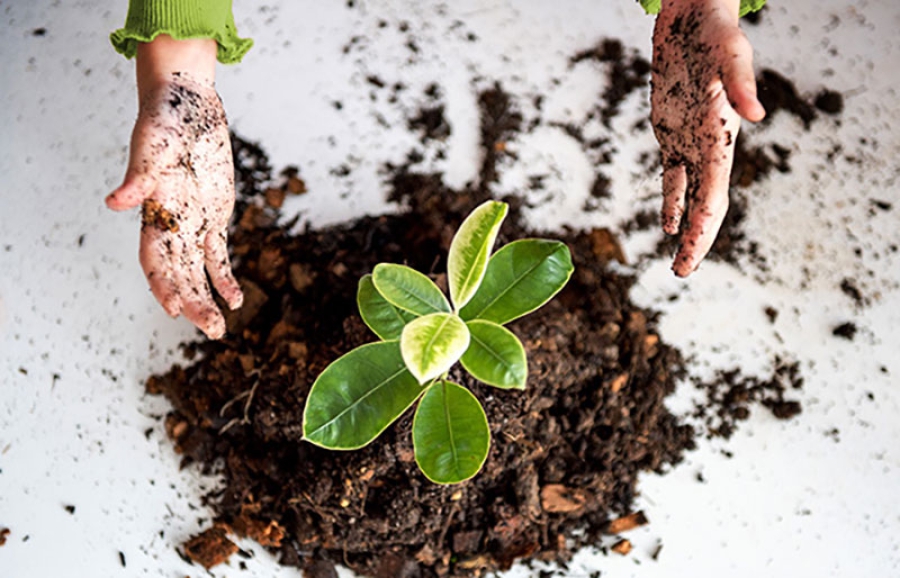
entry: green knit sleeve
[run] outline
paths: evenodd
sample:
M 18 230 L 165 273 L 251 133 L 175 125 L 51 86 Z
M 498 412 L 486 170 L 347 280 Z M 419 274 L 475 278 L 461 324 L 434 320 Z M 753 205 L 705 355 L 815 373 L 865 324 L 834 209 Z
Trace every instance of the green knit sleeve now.
M 150 42 L 160 34 L 166 34 L 178 40 L 194 38 L 211 38 L 216 40 L 218 45 L 217 56 L 219 62 L 226 64 L 239 62 L 253 44 L 252 40 L 238 37 L 233 15 L 231 0 L 130 0 L 125 26 L 109 35 L 115 50 L 130 59 L 136 55 L 138 43 Z
M 740 7 L 740 11 L 739 15 L 742 17 L 746 14 L 760 10 L 765 4 L 767 0 L 741 0 Z M 637 0 L 648 14 L 656 14 L 660 11 L 661 0 Z

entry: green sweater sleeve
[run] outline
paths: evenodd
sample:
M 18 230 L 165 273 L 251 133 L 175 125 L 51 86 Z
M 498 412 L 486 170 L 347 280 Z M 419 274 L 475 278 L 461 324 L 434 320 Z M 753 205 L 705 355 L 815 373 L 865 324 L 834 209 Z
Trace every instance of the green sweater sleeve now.
M 137 44 L 151 41 L 160 34 L 166 34 L 178 40 L 194 38 L 211 38 L 216 40 L 218 45 L 217 56 L 220 63 L 227 64 L 239 62 L 253 44 L 252 40 L 238 37 L 233 15 L 231 0 L 130 0 L 125 26 L 109 35 L 115 50 L 128 58 L 135 57 L 137 50 Z
M 741 0 L 740 5 L 740 11 L 739 16 L 742 17 L 749 13 L 759 11 L 765 4 L 767 0 Z M 648 14 L 656 14 L 659 12 L 661 4 L 661 0 L 637 0 Z

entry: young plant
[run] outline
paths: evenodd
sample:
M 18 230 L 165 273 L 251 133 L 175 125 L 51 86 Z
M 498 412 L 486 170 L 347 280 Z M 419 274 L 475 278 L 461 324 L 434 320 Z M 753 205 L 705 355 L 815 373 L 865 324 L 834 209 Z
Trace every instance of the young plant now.
M 448 257 L 449 300 L 427 276 L 403 265 L 381 263 L 359 281 L 357 300 L 362 320 L 382 340 L 358 347 L 331 363 L 315 380 L 307 398 L 303 419 L 303 438 L 320 447 L 337 450 L 353 450 L 369 444 L 419 399 L 413 422 L 412 435 L 416 463 L 427 478 L 439 484 L 459 483 L 475 475 L 486 460 L 490 444 L 490 431 L 482 405 L 468 389 L 447 379 L 450 368 L 458 361 L 469 374 L 485 384 L 504 389 L 525 389 L 527 368 L 525 351 L 517 336 L 502 326 L 542 306 L 566 285 L 574 269 L 565 243 L 532 238 L 513 242 L 490 254 L 508 207 L 505 203 L 489 201 L 479 206 L 466 218 L 452 241 Z

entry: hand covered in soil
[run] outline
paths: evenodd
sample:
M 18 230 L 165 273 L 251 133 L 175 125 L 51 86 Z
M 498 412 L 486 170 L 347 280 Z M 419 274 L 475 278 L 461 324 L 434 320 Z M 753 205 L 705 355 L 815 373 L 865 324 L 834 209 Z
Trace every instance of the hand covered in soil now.
M 182 314 L 212 339 L 221 338 L 225 332 L 225 321 L 211 294 L 206 275 L 231 309 L 240 307 L 243 300 L 242 292 L 232 273 L 227 250 L 227 224 L 234 207 L 234 176 L 232 155 L 227 123 L 222 104 L 211 81 L 196 80 L 183 73 L 173 73 L 147 90 L 142 90 L 139 115 L 132 136 L 129 165 L 123 184 L 106 198 L 108 208 L 120 211 L 142 206 L 140 261 L 154 295 L 171 317 Z
M 752 63 L 752 48 L 738 25 L 739 0 L 664 0 L 654 29 L 651 102 L 652 108 L 651 119 L 661 150 L 663 166 L 663 230 L 670 235 L 681 233 L 680 245 L 672 268 L 677 276 L 686 277 L 695 270 L 711 248 L 727 211 L 730 172 L 741 117 L 751 121 L 760 121 L 766 113 L 756 97 L 756 86 Z

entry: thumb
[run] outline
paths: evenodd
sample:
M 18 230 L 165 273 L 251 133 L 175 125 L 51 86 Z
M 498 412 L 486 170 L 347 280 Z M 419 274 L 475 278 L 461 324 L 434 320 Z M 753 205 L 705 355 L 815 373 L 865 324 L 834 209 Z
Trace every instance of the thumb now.
M 150 196 L 156 188 L 156 180 L 148 174 L 138 174 L 134 171 L 129 169 L 122 185 L 120 186 L 107 196 L 105 200 L 107 207 L 116 211 L 122 211 L 134 208 L 142 204 L 144 200 Z
M 725 40 L 721 48 L 723 61 L 722 66 L 722 81 L 730 102 L 740 116 L 752 122 L 757 122 L 763 119 L 766 112 L 757 97 L 757 89 L 753 66 L 753 54 L 752 47 L 744 34 L 736 28 Z

